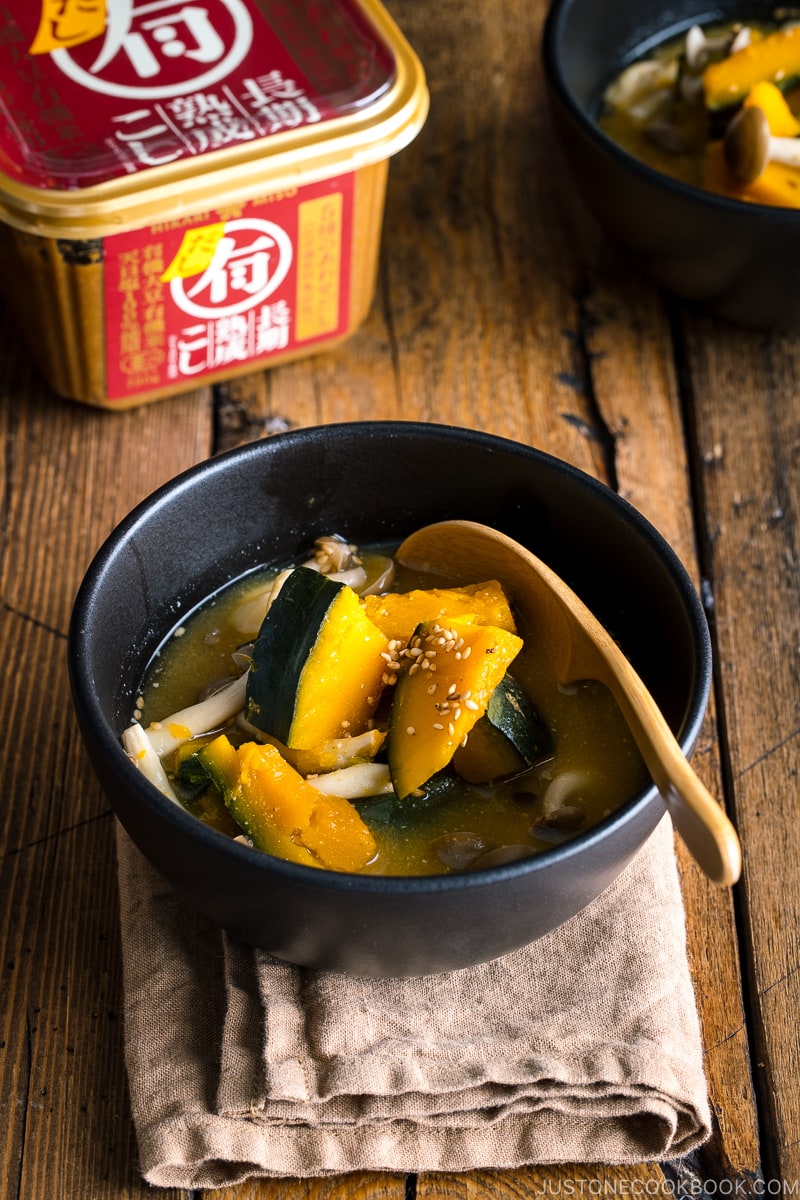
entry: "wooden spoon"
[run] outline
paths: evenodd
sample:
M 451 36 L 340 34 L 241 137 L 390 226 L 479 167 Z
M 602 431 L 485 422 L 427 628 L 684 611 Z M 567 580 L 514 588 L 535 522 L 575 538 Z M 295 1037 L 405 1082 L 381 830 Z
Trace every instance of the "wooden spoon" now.
M 741 847 L 730 820 L 693 771 L 652 695 L 614 641 L 583 603 L 551 569 L 518 543 L 487 526 L 455 519 L 427 526 L 408 536 L 397 551 L 397 558 L 409 566 L 427 569 L 463 583 L 495 578 L 505 586 L 518 614 L 521 627 L 538 630 L 555 662 L 558 679 L 563 683 L 592 678 L 607 685 L 625 717 L 644 760 L 687 847 L 708 877 L 722 886 L 735 883 L 741 872 Z

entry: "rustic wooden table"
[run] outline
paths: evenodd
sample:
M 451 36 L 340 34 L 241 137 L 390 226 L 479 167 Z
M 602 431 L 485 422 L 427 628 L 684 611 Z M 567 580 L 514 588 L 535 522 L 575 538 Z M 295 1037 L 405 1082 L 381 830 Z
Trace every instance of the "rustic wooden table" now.
M 800 834 L 796 791 L 800 752 L 800 571 L 798 564 L 800 441 L 800 339 L 733 329 L 659 294 L 602 238 L 571 193 L 552 142 L 538 57 L 545 0 L 504 0 L 490 5 L 394 0 L 389 7 L 426 65 L 432 97 L 431 117 L 419 138 L 392 162 L 377 296 L 366 323 L 343 348 L 298 363 L 125 413 L 109 414 L 59 400 L 40 379 L 34 360 L 4 323 L 0 354 L 2 444 L 2 775 L 0 814 L 0 1169 L 6 1196 L 27 1200 L 117 1200 L 149 1194 L 139 1175 L 122 1058 L 120 956 L 112 814 L 88 768 L 70 706 L 64 641 L 75 589 L 95 549 L 122 515 L 163 480 L 221 449 L 287 428 L 366 417 L 428 420 L 484 429 L 549 451 L 606 481 L 641 509 L 671 541 L 703 592 L 715 645 L 715 693 L 695 759 L 700 773 L 737 822 L 744 848 L 744 878 L 732 895 L 712 889 L 678 846 L 715 1125 L 713 1140 L 691 1160 L 633 1168 L 587 1165 L 456 1176 L 352 1176 L 318 1182 L 249 1183 L 219 1194 L 226 1200 L 510 1196 L 541 1195 L 797 1195 L 800 1172 Z

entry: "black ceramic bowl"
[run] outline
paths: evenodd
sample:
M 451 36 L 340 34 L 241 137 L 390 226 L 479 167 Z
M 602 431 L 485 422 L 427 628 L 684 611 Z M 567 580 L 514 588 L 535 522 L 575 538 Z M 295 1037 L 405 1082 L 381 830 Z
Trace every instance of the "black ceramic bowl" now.
M 356 542 L 398 540 L 421 525 L 451 516 L 486 522 L 524 543 L 561 573 L 613 631 L 654 692 L 687 754 L 691 751 L 705 711 L 710 683 L 710 648 L 705 618 L 693 586 L 675 554 L 647 521 L 611 490 L 553 457 L 506 440 L 443 425 L 374 422 L 305 429 L 264 439 L 205 462 L 165 485 L 124 520 L 95 556 L 76 599 L 69 637 L 69 663 L 76 711 L 91 761 L 120 820 L 149 860 L 197 908 L 239 938 L 295 963 L 366 975 L 410 975 L 459 968 L 503 954 L 544 934 L 580 910 L 613 880 L 663 817 L 663 804 L 653 787 L 632 799 L 596 828 L 540 856 L 483 872 L 427 878 L 387 878 L 339 874 L 280 861 L 216 833 L 160 795 L 130 763 L 119 743 L 148 661 L 168 631 L 207 594 L 258 564 L 282 564 L 306 553 L 317 535 L 335 531 Z
M 692 24 L 734 20 L 770 20 L 776 4 L 757 0 L 620 0 L 608 5 L 594 0 L 554 0 L 544 29 L 543 58 L 553 120 L 565 160 L 584 201 L 608 233 L 663 287 L 735 322 L 765 328 L 795 328 L 800 322 L 800 212 L 723 198 L 686 185 L 646 166 L 620 148 L 598 128 L 594 118 L 604 89 L 620 69 L 668 37 L 682 35 Z

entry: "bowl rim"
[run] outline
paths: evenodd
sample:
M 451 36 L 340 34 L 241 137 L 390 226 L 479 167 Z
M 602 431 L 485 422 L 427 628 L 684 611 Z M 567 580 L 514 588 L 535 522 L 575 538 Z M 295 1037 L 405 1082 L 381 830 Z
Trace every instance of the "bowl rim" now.
M 554 92 L 575 121 L 597 146 L 621 165 L 652 186 L 661 187 L 680 198 L 707 206 L 711 212 L 747 215 L 756 223 L 769 224 L 800 220 L 800 211 L 776 205 L 770 205 L 723 196 L 677 179 L 647 164 L 622 147 L 605 132 L 577 100 L 566 80 L 561 60 L 560 45 L 563 38 L 563 28 L 574 0 L 552 0 L 545 21 L 541 44 L 541 56 L 546 78 Z M 680 35 L 696 22 L 688 18 L 674 21 L 664 38 Z M 711 15 L 707 10 L 705 16 Z
M 89 652 L 91 617 L 98 592 L 135 529 L 175 497 L 206 479 L 248 460 L 279 452 L 281 445 L 327 438 L 378 437 L 382 439 L 426 435 L 520 456 L 568 477 L 571 482 L 595 496 L 603 505 L 622 512 L 634 531 L 658 552 L 679 591 L 697 650 L 694 681 L 681 728 L 676 735 L 683 751 L 695 744 L 706 714 L 712 679 L 712 653 L 710 633 L 700 596 L 680 558 L 656 527 L 630 502 L 597 478 L 546 451 L 493 434 L 449 424 L 396 420 L 368 420 L 341 422 L 291 429 L 218 453 L 176 474 L 138 502 L 107 536 L 90 561 L 74 599 L 67 635 L 67 664 L 73 704 L 84 739 L 91 738 L 90 759 L 107 761 L 110 773 L 121 777 L 140 803 L 211 851 L 233 855 L 233 861 L 324 891 L 358 891 L 367 894 L 400 893 L 418 895 L 494 887 L 498 882 L 562 865 L 602 841 L 614 829 L 651 804 L 658 794 L 652 781 L 590 829 L 530 857 L 480 871 L 427 876 L 379 875 L 340 872 L 288 862 L 241 843 L 210 827 L 158 791 L 129 760 L 116 733 L 102 711 L 92 683 Z

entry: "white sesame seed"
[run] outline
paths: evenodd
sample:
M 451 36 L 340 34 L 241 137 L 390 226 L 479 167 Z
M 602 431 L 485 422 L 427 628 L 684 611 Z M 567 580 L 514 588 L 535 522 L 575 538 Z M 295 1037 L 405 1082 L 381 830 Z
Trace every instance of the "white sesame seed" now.
M 454 725 L 451 721 L 448 725 L 448 732 L 450 736 L 453 736 L 455 732 L 455 727 Z
M 434 695 L 437 689 L 438 684 L 434 682 L 428 687 L 427 692 L 430 695 Z
M 408 726 L 406 730 L 407 734 L 412 736 L 416 733 L 414 726 Z
M 471 711 L 479 711 L 479 705 L 471 699 L 464 699 L 464 706 Z
M 438 731 L 442 731 L 444 728 L 443 724 L 436 722 L 433 723 L 433 728 Z

